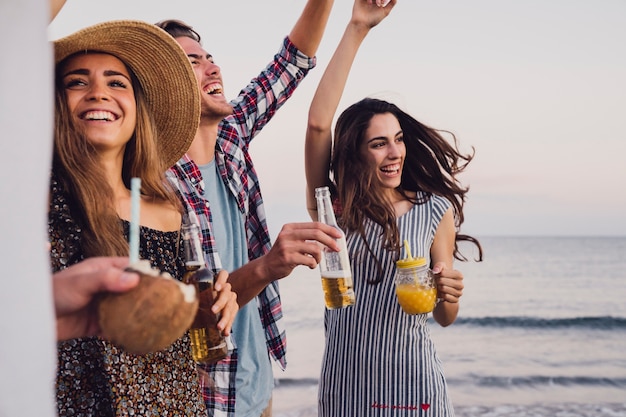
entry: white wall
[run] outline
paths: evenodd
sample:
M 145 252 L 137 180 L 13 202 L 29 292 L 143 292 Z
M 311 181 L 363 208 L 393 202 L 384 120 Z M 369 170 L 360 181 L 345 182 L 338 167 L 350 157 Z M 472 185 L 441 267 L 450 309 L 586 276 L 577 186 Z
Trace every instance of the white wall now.
M 0 417 L 27 416 L 55 416 L 54 387 L 56 351 L 49 263 L 46 253 L 46 204 L 52 140 L 52 53 L 47 41 L 48 5 L 46 0 L 0 0 L 0 240 L 1 285 L 0 290 Z

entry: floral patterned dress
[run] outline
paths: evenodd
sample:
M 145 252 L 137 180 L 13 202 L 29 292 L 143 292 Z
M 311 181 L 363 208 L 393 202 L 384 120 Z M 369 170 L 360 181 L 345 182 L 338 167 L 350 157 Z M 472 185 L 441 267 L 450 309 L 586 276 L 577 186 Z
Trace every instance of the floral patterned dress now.
M 99 338 L 94 337 L 75 339 L 58 343 L 57 402 L 59 416 L 206 416 L 206 409 L 200 393 L 197 370 L 190 354 L 190 337 L 186 334 L 165 350 L 145 355 L 132 355 Z M 49 237 L 51 244 L 51 259 L 53 271 L 57 271 L 81 261 L 84 257 L 81 247 L 81 230 L 72 214 L 72 207 L 54 177 L 51 182 L 51 202 L 49 214 Z M 181 234 L 177 232 L 166 232 L 140 227 L 140 258 L 149 260 L 153 267 L 168 273 L 181 280 L 184 268 Z M 123 222 L 126 236 L 129 230 L 129 222 Z

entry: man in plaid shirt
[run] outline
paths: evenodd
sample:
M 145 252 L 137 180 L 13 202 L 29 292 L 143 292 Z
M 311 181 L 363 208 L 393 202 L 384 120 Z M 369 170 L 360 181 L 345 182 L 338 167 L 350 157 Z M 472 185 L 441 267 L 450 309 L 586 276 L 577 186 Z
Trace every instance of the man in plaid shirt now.
M 226 268 L 230 273 L 229 282 L 236 293 L 240 309 L 233 325 L 235 347 L 224 360 L 212 365 L 201 365 L 208 375 L 203 384 L 203 392 L 210 416 L 246 416 L 255 417 L 271 415 L 271 402 L 273 378 L 270 356 L 284 369 L 286 346 L 285 332 L 282 326 L 282 313 L 277 280 L 286 277 L 298 264 L 315 268 L 320 258 L 320 243 L 338 251 L 335 239 L 340 236 L 334 229 L 318 222 L 285 224 L 272 246 L 270 239 L 258 179 L 249 152 L 250 142 L 292 94 L 305 75 L 315 66 L 315 56 L 333 4 L 333 0 L 308 0 L 300 17 L 273 60 L 234 100 L 228 102 L 223 94 L 220 68 L 202 47 L 199 36 L 192 28 L 180 21 L 168 20 L 157 24 L 175 38 L 186 52 L 195 71 L 202 97 L 202 107 L 200 125 L 189 151 L 166 175 L 186 204 L 187 218 L 200 224 L 207 267 L 215 271 Z

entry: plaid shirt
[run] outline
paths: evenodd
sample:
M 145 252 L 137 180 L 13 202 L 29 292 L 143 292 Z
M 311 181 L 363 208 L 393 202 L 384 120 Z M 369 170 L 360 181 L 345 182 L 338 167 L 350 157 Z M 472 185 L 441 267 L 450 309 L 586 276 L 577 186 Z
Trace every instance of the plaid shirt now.
M 289 39 L 285 38 L 283 46 L 272 62 L 231 102 L 234 112 L 219 124 L 215 158 L 219 174 L 235 198 L 239 209 L 245 219 L 249 259 L 255 259 L 267 253 L 271 245 L 258 178 L 249 153 L 249 146 L 251 141 L 292 94 L 305 75 L 315 66 L 316 60 L 306 56 L 293 45 Z M 212 219 L 209 204 L 204 198 L 204 183 L 198 167 L 186 154 L 167 173 L 167 177 L 185 204 L 187 217 L 200 225 L 206 262 L 208 267 L 216 272 L 222 268 L 211 228 Z M 214 383 L 203 387 L 203 392 L 210 416 L 234 416 L 235 404 L 235 375 L 237 367 L 237 351 L 234 350 L 223 360 L 214 365 L 203 366 Z M 257 296 L 261 321 L 265 331 L 268 353 L 285 369 L 286 339 L 282 321 L 282 312 L 278 284 L 275 280 Z

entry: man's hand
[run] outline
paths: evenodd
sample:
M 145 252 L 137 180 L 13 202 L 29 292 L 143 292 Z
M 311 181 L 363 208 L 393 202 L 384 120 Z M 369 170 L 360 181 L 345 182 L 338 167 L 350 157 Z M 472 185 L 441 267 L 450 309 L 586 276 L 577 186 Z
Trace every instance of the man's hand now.
M 231 284 L 227 282 L 228 276 L 228 272 L 224 270 L 220 271 L 215 280 L 214 289 L 217 293 L 217 297 L 211 309 L 216 314 L 220 314 L 220 319 L 217 325 L 218 328 L 224 336 L 228 336 L 231 331 L 232 325 L 239 308 L 237 301 L 237 295 L 232 290 Z
M 322 244 L 336 251 L 340 250 L 335 240 L 341 237 L 340 232 L 333 227 L 319 222 L 309 222 L 307 223 L 291 223 L 283 226 L 269 253 L 263 257 L 268 277 L 272 277 L 271 281 L 288 276 L 296 266 L 304 265 L 312 269 L 316 268 L 321 259 Z
M 340 250 L 335 240 L 341 237 L 341 233 L 333 227 L 319 222 L 308 222 L 306 223 L 292 223 L 284 225 L 278 235 L 270 251 L 263 256 L 249 262 L 235 271 L 231 272 L 229 281 L 237 295 L 237 299 L 240 306 L 244 305 L 259 294 L 265 287 L 273 281 L 286 277 L 292 272 L 295 267 L 302 265 L 312 269 L 316 268 L 321 258 L 322 245 L 336 251 Z

